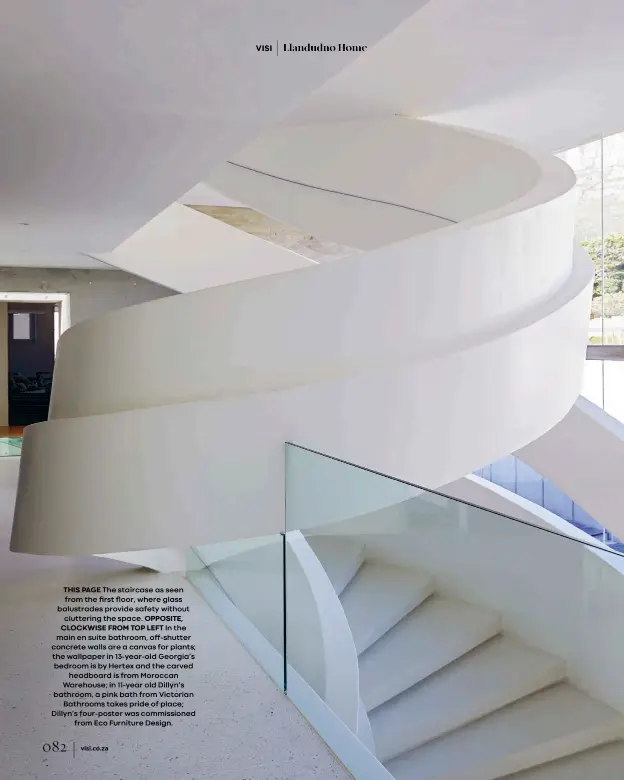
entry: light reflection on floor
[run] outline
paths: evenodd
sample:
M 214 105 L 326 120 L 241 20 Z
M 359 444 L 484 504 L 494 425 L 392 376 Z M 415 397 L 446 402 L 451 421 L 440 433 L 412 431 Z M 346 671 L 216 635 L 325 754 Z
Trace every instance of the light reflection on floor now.
M 20 456 L 22 447 L 22 438 L 12 437 L 0 438 L 0 457 Z

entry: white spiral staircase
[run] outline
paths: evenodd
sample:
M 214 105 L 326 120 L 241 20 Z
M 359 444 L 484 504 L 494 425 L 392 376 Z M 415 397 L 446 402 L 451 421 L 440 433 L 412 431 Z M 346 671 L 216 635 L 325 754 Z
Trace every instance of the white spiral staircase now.
M 284 530 L 284 443 L 290 441 L 413 483 L 437 488 L 537 439 L 566 417 L 581 389 L 593 265 L 573 242 L 574 176 L 562 161 L 486 134 L 396 116 L 388 119 L 276 127 L 212 174 L 209 184 L 228 196 L 296 229 L 361 251 L 352 257 L 317 265 L 177 203 L 119 247 L 109 259 L 116 265 L 174 286 L 183 294 L 115 312 L 71 328 L 60 340 L 49 422 L 28 427 L 24 443 L 12 541 L 14 551 L 58 555 L 125 553 L 127 560 L 141 560 L 132 551 L 217 545 L 274 536 Z M 497 780 L 501 777 L 612 780 L 624 753 L 624 715 L 571 678 L 566 660 L 509 632 L 503 612 L 438 586 L 436 573 L 403 566 L 367 544 L 308 536 L 336 589 L 354 641 L 359 679 L 358 737 L 397 780 Z M 174 257 L 164 278 L 149 272 Z M 234 569 L 239 594 L 250 584 Z M 220 270 L 209 285 L 211 263 Z
M 562 161 L 495 136 L 392 114 L 405 108 L 489 127 L 524 126 L 526 137 L 570 135 L 570 108 L 604 122 L 604 67 L 594 67 L 585 89 L 601 110 L 590 113 L 572 88 L 561 112 L 552 109 L 550 90 L 574 40 L 577 51 L 598 53 L 610 61 L 621 48 L 616 25 L 583 25 L 569 9 L 529 9 L 503 30 L 490 2 L 459 8 L 452 2 L 392 1 L 379 4 L 279 3 L 256 19 L 210 3 L 193 3 L 197 17 L 169 9 L 135 9 L 125 22 L 107 7 L 89 47 L 71 47 L 63 24 L 47 33 L 39 53 L 28 45 L 22 104 L 35 105 L 39 159 L 52 162 L 46 176 L 29 176 L 32 155 L 20 110 L 8 138 L 18 209 L 9 221 L 23 226 L 21 211 L 48 198 L 55 219 L 39 219 L 33 256 L 121 244 L 100 259 L 184 293 L 85 322 L 64 334 L 59 345 L 50 420 L 26 431 L 11 545 L 18 552 L 57 555 L 111 554 L 162 569 L 170 549 L 182 567 L 190 545 L 222 550 L 202 573 L 222 583 L 221 603 L 246 605 L 266 618 L 278 653 L 282 615 L 259 585 L 283 586 L 279 565 L 263 579 L 262 561 L 282 560 L 276 537 L 285 529 L 284 443 L 290 441 L 422 486 L 442 486 L 499 457 L 524 448 L 541 470 L 578 485 L 577 472 L 591 472 L 581 455 L 574 471 L 558 454 L 579 444 L 564 422 L 581 389 L 593 266 L 574 244 L 574 176 Z M 624 690 L 619 682 L 622 571 L 580 558 L 554 573 L 540 546 L 525 558 L 501 536 L 498 579 L 488 581 L 469 554 L 483 549 L 483 539 L 436 537 L 424 561 L 398 535 L 391 550 L 369 538 L 322 536 L 315 516 L 307 528 L 311 561 L 328 573 L 323 603 L 339 610 L 347 630 L 327 657 L 351 657 L 350 678 L 334 659 L 328 700 L 343 706 L 348 685 L 357 695 L 344 706 L 352 730 L 397 780 L 579 780 L 618 779 L 624 754 Z M 212 189 L 303 233 L 360 251 L 352 257 L 319 265 L 177 203 L 126 237 L 203 171 Z M 366 38 L 372 51 L 323 89 L 317 88 L 342 68 L 337 58 L 259 59 L 257 38 L 293 40 L 302 28 L 319 40 L 328 34 Z M 538 102 L 499 101 L 498 87 L 526 61 L 526 45 L 539 43 L 534 63 L 546 89 Z M 334 636 L 291 631 L 292 664 Z M 467 28 L 493 16 L 492 27 L 460 52 Z M 614 508 L 600 503 L 607 491 L 583 483 L 600 519 Z M 315 89 L 294 115 L 231 155 Z M 106 126 L 97 153 L 82 154 L 80 142 Z M 565 34 L 535 40 L 544 16 Z M 550 608 L 552 595 L 565 580 L 572 596 L 554 600 L 566 619 Z M 448 583 L 441 570 L 445 557 L 465 578 Z M 373 48 L 373 43 L 411 12 L 413 19 Z M 476 86 L 483 111 L 459 100 Z M 619 481 L 619 461 L 613 456 L 608 475 L 612 486 Z M 15 11 L 13 28 L 28 33 L 27 17 Z M 585 609 L 578 633 L 569 601 Z M 30 78 L 47 70 L 55 44 L 51 82 Z M 583 439 L 589 415 L 574 415 Z M 554 132 L 534 132 L 543 119 Z M 601 612 L 605 594 L 615 605 Z M 534 633 L 514 629 L 523 620 Z
M 202 544 L 275 533 L 283 526 L 283 444 L 289 440 L 419 484 L 438 487 L 537 438 L 566 415 L 580 391 L 593 269 L 586 255 L 573 247 L 573 174 L 563 162 L 493 137 L 446 126 L 398 118 L 274 129 L 213 176 L 222 191 L 297 228 L 364 251 L 349 259 L 291 270 L 270 266 L 270 258 L 299 257 L 186 208 L 165 241 L 168 255 L 178 257 L 180 295 L 111 313 L 71 328 L 60 339 L 49 422 L 27 428 L 12 543 L 14 550 L 50 554 L 103 553 Z M 218 256 L 227 243 L 229 259 L 261 249 L 257 278 L 199 290 L 198 268 L 185 266 L 185 256 L 203 257 L 208 278 L 211 254 Z M 157 220 L 119 252 L 120 264 L 134 271 L 133 258 L 147 264 L 159 232 Z

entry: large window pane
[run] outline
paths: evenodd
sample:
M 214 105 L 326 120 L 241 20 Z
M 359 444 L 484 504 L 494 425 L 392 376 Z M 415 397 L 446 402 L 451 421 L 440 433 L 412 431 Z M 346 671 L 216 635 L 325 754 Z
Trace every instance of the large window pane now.
M 613 344 L 624 344 L 624 134 L 620 133 L 605 138 L 603 142 L 603 216 L 604 238 L 604 317 L 605 324 L 604 343 Z
M 589 343 L 603 344 L 603 237 L 604 233 L 603 214 L 603 139 L 595 141 L 565 152 L 560 155 L 576 173 L 577 183 L 576 240 L 586 248 L 595 264 L 594 294 L 590 318 Z

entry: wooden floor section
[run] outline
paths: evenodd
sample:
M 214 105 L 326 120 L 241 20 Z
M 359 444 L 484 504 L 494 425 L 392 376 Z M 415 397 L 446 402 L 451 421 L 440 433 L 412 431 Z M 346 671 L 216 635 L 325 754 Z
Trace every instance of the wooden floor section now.
M 23 437 L 24 426 L 0 426 L 0 438 L 13 437 Z

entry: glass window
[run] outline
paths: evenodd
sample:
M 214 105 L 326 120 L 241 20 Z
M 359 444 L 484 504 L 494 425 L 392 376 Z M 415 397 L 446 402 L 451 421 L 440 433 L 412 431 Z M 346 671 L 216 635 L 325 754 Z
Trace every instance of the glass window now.
M 603 188 L 604 276 L 603 315 L 605 323 L 604 344 L 624 344 L 624 132 L 604 138 L 603 143 Z
M 614 344 L 624 344 L 624 133 L 618 133 L 567 151 L 558 155 L 572 167 L 577 177 L 577 191 L 576 238 L 587 250 L 595 265 L 595 280 L 590 322 L 589 343 L 609 345 Z
M 603 138 L 574 149 L 569 150 L 559 155 L 575 172 L 577 179 L 577 208 L 575 224 L 576 240 L 586 248 L 595 265 L 594 289 L 589 328 L 589 343 L 602 344 L 604 328 L 603 315 L 603 239 L 604 232 L 603 215 L 603 182 L 604 146 Z

